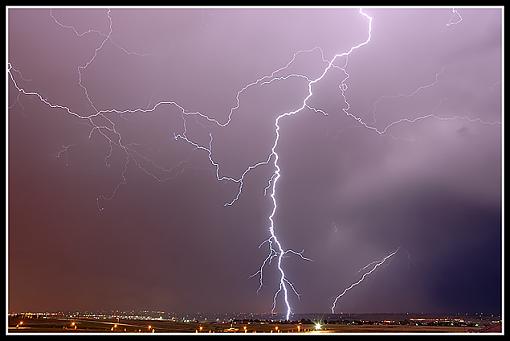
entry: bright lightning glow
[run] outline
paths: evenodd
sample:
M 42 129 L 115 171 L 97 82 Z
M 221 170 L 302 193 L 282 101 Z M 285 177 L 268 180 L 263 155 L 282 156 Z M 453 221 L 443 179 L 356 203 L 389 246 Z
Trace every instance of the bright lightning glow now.
M 382 259 L 378 261 L 369 263 L 368 265 L 361 269 L 363 270 L 370 266 L 370 265 L 375 264 L 375 266 L 369 271 L 363 274 L 361 278 L 356 282 L 352 284 L 339 294 L 335 299 L 333 303 L 331 308 L 331 312 L 334 314 L 336 305 L 338 300 L 350 290 L 361 283 L 365 278 L 373 272 L 388 259 L 390 258 L 398 252 L 399 248 L 397 248 L 397 249 Z

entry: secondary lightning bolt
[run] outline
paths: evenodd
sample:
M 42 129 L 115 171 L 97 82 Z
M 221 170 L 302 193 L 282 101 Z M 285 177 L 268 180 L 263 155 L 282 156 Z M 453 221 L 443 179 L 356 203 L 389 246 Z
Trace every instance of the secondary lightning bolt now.
M 352 284 L 339 294 L 335 299 L 333 303 L 331 309 L 331 311 L 334 315 L 335 308 L 338 300 L 350 290 L 361 283 L 365 278 L 373 272 L 387 260 L 397 253 L 400 247 L 394 251 L 389 254 L 382 259 L 378 261 L 372 262 L 363 268 L 361 269 L 363 270 L 370 266 L 370 265 L 375 264 L 375 266 L 369 271 L 363 274 L 361 278 L 356 282 Z

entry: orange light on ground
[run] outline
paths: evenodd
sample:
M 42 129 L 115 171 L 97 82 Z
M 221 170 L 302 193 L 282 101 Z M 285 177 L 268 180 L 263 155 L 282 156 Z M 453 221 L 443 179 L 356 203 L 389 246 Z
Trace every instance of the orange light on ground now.
M 243 328 L 245 333 L 247 333 L 247 328 L 245 325 Z
M 300 332 L 300 325 L 298 325 L 297 328 L 298 332 Z
M 116 324 L 115 323 L 113 328 L 117 328 L 119 326 Z
M 20 320 L 19 325 L 23 325 L 23 323 L 25 322 L 21 321 Z
M 149 330 L 152 328 L 150 324 L 148 327 Z
M 203 330 L 203 326 L 200 326 L 199 329 L 201 332 Z

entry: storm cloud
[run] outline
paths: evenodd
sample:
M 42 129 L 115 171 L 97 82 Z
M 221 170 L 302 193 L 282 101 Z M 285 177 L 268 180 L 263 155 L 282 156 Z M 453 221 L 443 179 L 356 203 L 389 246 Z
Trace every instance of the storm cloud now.
M 296 73 L 314 79 L 321 75 L 331 58 L 368 39 L 368 21 L 356 8 L 112 8 L 110 38 L 102 44 L 109 27 L 107 9 L 38 9 L 11 8 L 8 10 L 8 60 L 12 68 L 8 77 L 9 311 L 37 310 L 159 309 L 184 312 L 270 312 L 274 293 L 280 283 L 275 262 L 264 269 L 264 285 L 258 294 L 259 277 L 250 278 L 268 255 L 266 244 L 272 202 L 264 190 L 274 171 L 273 163 L 252 170 L 246 177 L 239 199 L 232 206 L 223 206 L 237 195 L 237 184 L 217 180 L 207 152 L 174 137 L 186 128 L 188 138 L 207 148 L 213 136 L 211 157 L 220 165 L 219 174 L 239 178 L 248 166 L 267 159 L 275 139 L 275 117 L 299 108 L 309 91 L 305 77 L 291 77 L 251 87 L 239 95 L 239 109 L 233 110 L 231 123 L 223 128 L 199 115 L 182 116 L 180 108 L 159 101 L 175 101 L 188 112 L 199 112 L 225 123 L 234 107 L 239 89 L 286 65 L 298 50 L 311 50 L 297 55 L 294 64 L 272 76 L 283 77 Z M 277 149 L 281 176 L 276 187 L 275 230 L 284 248 L 304 252 L 308 262 L 290 254 L 282 259 L 287 275 L 301 294 L 301 299 L 289 295 L 294 312 L 328 312 L 334 297 L 360 277 L 359 269 L 400 246 L 399 252 L 337 303 L 337 312 L 501 312 L 501 8 L 457 8 L 463 21 L 447 26 L 452 18 L 451 8 L 366 8 L 364 11 L 373 18 L 371 41 L 350 54 L 346 69 L 349 76 L 345 92 L 349 108 L 339 87 L 348 74 L 334 67 L 314 87 L 308 104 L 328 114 L 307 110 L 281 119 Z M 122 114 L 111 112 L 93 120 L 93 125 L 108 125 L 107 117 L 122 136 L 121 143 L 130 146 L 129 163 L 124 171 L 127 154 L 114 143 L 109 158 L 110 142 L 83 119 L 44 104 L 38 96 L 21 94 L 15 86 L 65 107 L 83 117 L 96 112 L 88 101 L 84 87 L 97 110 L 155 109 Z M 344 109 L 385 134 L 369 129 L 345 113 Z M 79 69 L 98 54 L 82 72 L 82 88 L 79 83 Z M 282 300 L 278 300 L 277 312 L 285 311 Z M 334 62 L 341 68 L 345 59 Z

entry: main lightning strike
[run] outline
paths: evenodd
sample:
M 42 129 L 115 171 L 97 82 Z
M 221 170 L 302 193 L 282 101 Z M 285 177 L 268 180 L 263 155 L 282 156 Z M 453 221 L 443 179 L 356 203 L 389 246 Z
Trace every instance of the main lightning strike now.
M 272 201 L 273 207 L 272 211 L 269 217 L 270 224 L 269 229 L 271 236 L 269 240 L 270 248 L 270 254 L 264 261 L 259 271 L 261 278 L 264 267 L 268 259 L 274 258 L 274 254 L 278 256 L 277 266 L 280 276 L 279 288 L 276 292 L 273 299 L 273 307 L 272 312 L 274 313 L 276 307 L 278 295 L 283 291 L 286 310 L 286 320 L 289 320 L 292 310 L 289 301 L 287 284 L 293 289 L 293 286 L 288 279 L 282 266 L 282 260 L 283 256 L 286 252 L 275 233 L 275 224 L 274 219 L 277 209 L 276 190 L 276 186 L 281 175 L 281 170 L 278 162 L 279 156 L 276 150 L 280 137 L 280 120 L 286 117 L 293 116 L 302 111 L 303 109 L 308 108 L 308 100 L 313 96 L 312 86 L 324 78 L 327 73 L 333 66 L 333 64 L 337 58 L 347 57 L 355 50 L 369 43 L 371 38 L 372 22 L 372 17 L 369 16 L 360 9 L 359 13 L 369 20 L 368 38 L 363 42 L 351 48 L 346 52 L 340 54 L 336 54 L 319 77 L 313 80 L 308 83 L 308 94 L 303 101 L 301 107 L 293 111 L 287 112 L 280 115 L 276 118 L 275 125 L 275 129 L 276 137 L 271 150 L 274 157 L 274 163 L 275 171 L 271 177 L 272 183 L 270 196 Z M 272 241 L 276 246 L 276 250 L 272 248 Z
M 350 290 L 358 285 L 369 275 L 373 272 L 380 266 L 386 262 L 386 260 L 390 258 L 397 253 L 400 248 L 400 247 L 394 251 L 389 254 L 382 259 L 378 261 L 372 262 L 367 265 L 363 268 L 360 271 L 365 269 L 371 265 L 374 264 L 376 265 L 369 271 L 363 274 L 361 278 L 356 282 L 352 284 L 339 294 L 335 299 L 332 305 L 331 309 L 331 313 L 333 313 L 334 315 L 335 308 L 338 300 Z

